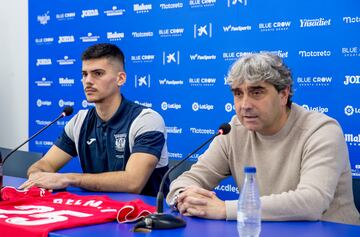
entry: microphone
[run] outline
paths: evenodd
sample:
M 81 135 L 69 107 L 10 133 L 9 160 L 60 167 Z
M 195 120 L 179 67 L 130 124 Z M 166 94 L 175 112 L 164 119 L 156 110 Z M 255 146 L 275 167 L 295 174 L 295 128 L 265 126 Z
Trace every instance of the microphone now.
M 71 115 L 73 112 L 73 107 L 67 106 L 63 109 L 63 112 L 54 120 L 40 130 L 25 141 L 17 147 L 12 150 L 2 159 L 2 158 L 0 153 L 0 169 L 1 167 L 0 174 L 2 178 L 2 167 L 6 160 L 15 152 L 25 144 L 31 140 L 42 132 L 50 126 L 56 122 L 63 117 Z
M 211 137 L 201 145 L 183 159 L 169 169 L 164 175 L 161 181 L 156 201 L 157 201 L 157 213 L 153 214 L 150 214 L 140 221 L 135 225 L 134 229 L 140 228 L 153 229 L 167 229 L 178 228 L 186 226 L 186 222 L 182 219 L 180 217 L 176 217 L 170 214 L 164 214 L 163 211 L 164 195 L 163 190 L 165 181 L 168 177 L 170 173 L 178 167 L 194 154 L 216 137 L 220 135 L 225 135 L 229 133 L 231 129 L 231 124 L 225 123 L 219 127 L 218 132 Z

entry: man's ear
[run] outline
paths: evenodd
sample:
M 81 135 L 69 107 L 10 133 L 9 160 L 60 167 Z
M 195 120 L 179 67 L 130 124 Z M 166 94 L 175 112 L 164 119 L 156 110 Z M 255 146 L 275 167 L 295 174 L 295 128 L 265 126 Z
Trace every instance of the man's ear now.
M 286 105 L 290 94 L 290 87 L 288 86 L 279 92 L 280 96 L 281 102 L 282 105 Z
M 126 73 L 124 72 L 118 72 L 117 77 L 117 85 L 120 87 L 125 84 L 126 80 Z

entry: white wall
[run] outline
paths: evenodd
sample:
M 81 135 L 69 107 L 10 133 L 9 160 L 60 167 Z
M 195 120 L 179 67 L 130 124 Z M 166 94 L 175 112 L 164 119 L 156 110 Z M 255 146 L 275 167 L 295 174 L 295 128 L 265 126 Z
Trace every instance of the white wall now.
M 0 27 L 1 31 L 0 36 L 0 105 L 0 147 L 14 148 L 28 137 L 28 0 L 11 0 L 9 1 L 1 1 L 0 12 Z M 28 150 L 27 145 L 20 150 Z

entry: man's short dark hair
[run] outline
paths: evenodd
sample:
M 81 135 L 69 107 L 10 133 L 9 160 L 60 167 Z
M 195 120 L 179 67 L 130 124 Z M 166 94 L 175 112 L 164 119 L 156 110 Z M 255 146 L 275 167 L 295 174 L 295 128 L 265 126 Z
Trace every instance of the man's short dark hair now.
M 99 43 L 101 44 L 96 44 L 89 47 L 82 53 L 81 57 L 82 61 L 94 59 L 107 58 L 111 58 L 119 60 L 125 70 L 125 65 L 124 54 L 120 48 L 113 44 L 103 43 Z

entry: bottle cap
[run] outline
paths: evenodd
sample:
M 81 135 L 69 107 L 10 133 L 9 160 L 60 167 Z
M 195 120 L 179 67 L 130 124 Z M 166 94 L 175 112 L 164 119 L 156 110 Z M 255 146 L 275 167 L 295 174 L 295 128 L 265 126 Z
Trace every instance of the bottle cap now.
M 256 167 L 248 166 L 249 167 L 244 167 L 244 172 L 247 173 L 256 173 Z

